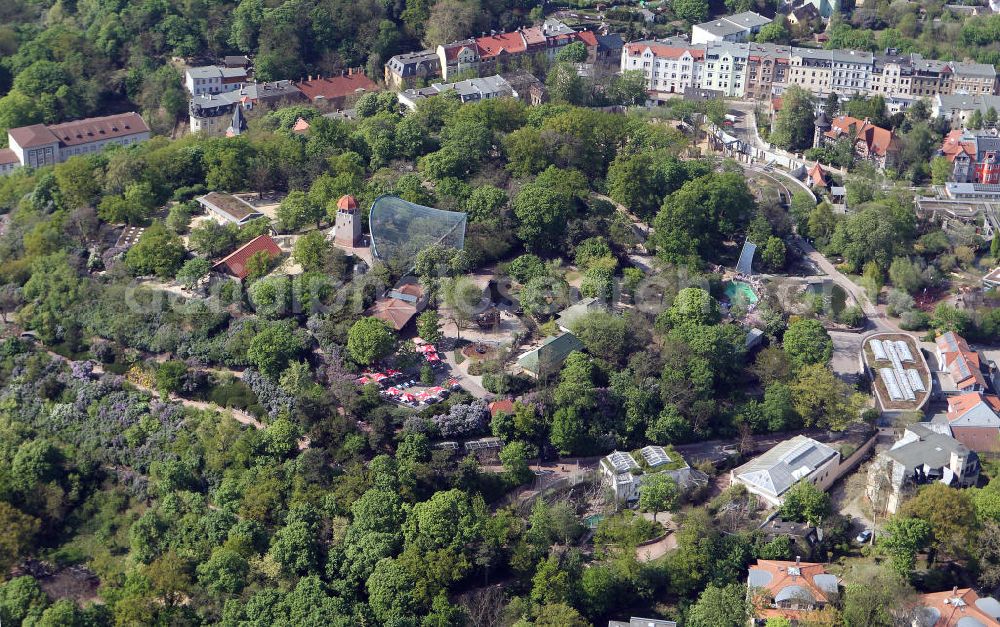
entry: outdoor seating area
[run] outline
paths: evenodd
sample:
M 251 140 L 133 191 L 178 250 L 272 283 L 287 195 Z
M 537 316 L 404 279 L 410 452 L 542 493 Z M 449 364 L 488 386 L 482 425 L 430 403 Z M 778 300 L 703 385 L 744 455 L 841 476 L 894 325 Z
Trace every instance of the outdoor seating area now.
M 411 407 L 417 407 L 429 405 L 439 402 L 445 399 L 454 391 L 462 389 L 457 378 L 448 378 L 439 385 L 428 386 L 424 385 L 414 377 L 397 369 L 387 368 L 381 371 L 373 372 L 365 372 L 354 381 L 359 385 L 374 384 L 381 388 L 380 395 L 384 398 Z M 425 347 L 424 352 L 419 350 L 432 365 L 442 363 L 433 346 L 427 342 L 418 346 Z

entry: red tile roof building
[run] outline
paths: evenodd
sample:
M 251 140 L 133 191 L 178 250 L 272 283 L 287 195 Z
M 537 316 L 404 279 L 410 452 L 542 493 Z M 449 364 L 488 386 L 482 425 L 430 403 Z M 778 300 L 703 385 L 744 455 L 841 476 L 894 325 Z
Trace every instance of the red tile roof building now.
M 653 41 L 643 41 L 626 44 L 622 50 L 621 69 L 631 71 L 642 71 L 646 79 L 647 90 L 652 92 L 667 93 L 684 93 L 689 90 L 697 88 L 700 83 L 700 73 L 705 54 L 705 48 L 673 46 Z
M 862 120 L 849 116 L 837 116 L 831 122 L 831 129 L 823 134 L 827 143 L 832 143 L 842 138 L 852 140 L 855 154 L 860 158 L 873 161 L 882 168 L 892 167 L 896 162 L 900 149 L 900 144 L 896 135 L 890 130 L 875 126 L 867 119 Z
M 981 370 L 981 364 L 979 354 L 971 349 L 965 339 L 953 332 L 948 332 L 936 338 L 937 350 L 938 370 L 949 374 L 956 389 L 963 392 L 986 391 L 986 382 Z
M 814 187 L 824 188 L 828 187 L 828 175 L 818 162 L 807 172 L 810 180 L 810 185 Z
M 296 87 L 311 101 L 315 104 L 325 104 L 331 107 L 342 108 L 351 101 L 368 92 L 379 91 L 379 86 L 365 75 L 361 69 L 349 69 L 338 75 L 324 77 L 320 76 L 310 76 L 305 80 L 295 83 Z
M 261 235 L 242 246 L 232 253 L 215 264 L 214 268 L 232 275 L 240 279 L 246 278 L 248 274 L 247 263 L 252 256 L 261 252 L 265 253 L 273 260 L 281 255 L 281 250 L 272 238 L 268 235 Z
M 748 575 L 748 594 L 754 608 L 754 617 L 759 619 L 786 618 L 793 620 L 806 618 L 810 612 L 822 609 L 832 602 L 839 590 L 839 579 L 835 576 L 827 573 L 823 564 L 803 562 L 797 561 L 757 560 L 756 564 L 750 567 Z
M 107 144 L 128 145 L 150 138 L 150 129 L 138 113 L 131 112 L 107 116 L 83 119 L 54 125 L 37 124 L 8 130 L 8 146 L 20 166 L 40 167 L 65 161 L 73 156 L 98 152 Z M 2 166 L 11 163 L 9 154 L 5 153 L 0 158 L 0 172 L 9 171 Z
M 587 50 L 587 62 L 592 63 L 596 61 L 599 44 L 596 34 L 588 31 L 577 32 L 557 20 L 549 19 L 542 26 L 526 28 L 511 32 L 487 35 L 439 45 L 437 49 L 441 76 L 445 80 L 453 80 L 456 74 L 473 71 L 478 77 L 500 72 L 507 61 L 526 54 L 544 54 L 551 60 L 560 48 L 578 41 L 584 44 Z M 399 74 L 399 68 L 392 69 L 393 63 L 391 59 L 388 67 Z
M 948 591 L 924 594 L 920 596 L 920 613 L 922 620 L 918 623 L 927 627 L 1000 627 L 1000 603 L 992 597 L 981 597 L 971 588 L 961 589 L 956 588 Z
M 980 452 L 1000 452 L 1000 400 L 997 396 L 978 392 L 972 392 L 948 398 L 948 408 L 946 416 L 947 426 L 952 436 L 972 451 Z
M 988 134 L 980 135 L 962 130 L 952 130 L 945 138 L 938 152 L 953 164 L 951 180 L 956 182 L 992 184 L 1000 184 L 1000 137 Z
M 499 413 L 503 413 L 511 415 L 514 413 L 514 402 L 509 399 L 502 399 L 491 402 L 488 406 L 491 416 L 495 416 Z

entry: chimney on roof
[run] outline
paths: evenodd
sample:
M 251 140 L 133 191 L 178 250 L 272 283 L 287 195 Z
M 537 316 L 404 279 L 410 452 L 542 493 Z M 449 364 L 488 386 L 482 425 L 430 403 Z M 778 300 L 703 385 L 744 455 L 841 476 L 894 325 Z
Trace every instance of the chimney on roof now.
M 956 585 L 957 586 L 953 586 L 952 595 L 953 597 L 957 598 L 958 596 L 958 586 Z

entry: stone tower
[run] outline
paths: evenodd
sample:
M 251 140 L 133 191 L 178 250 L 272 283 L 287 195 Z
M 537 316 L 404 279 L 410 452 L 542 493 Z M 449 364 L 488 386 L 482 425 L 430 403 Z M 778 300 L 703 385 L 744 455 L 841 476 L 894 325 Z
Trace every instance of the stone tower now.
M 814 123 L 815 127 L 814 136 L 813 147 L 821 147 L 824 143 L 823 138 L 824 134 L 831 129 L 831 123 L 825 112 L 821 111 L 816 117 Z
M 359 214 L 357 200 L 351 195 L 344 195 L 338 200 L 335 227 L 335 242 L 338 246 L 354 248 L 361 246 L 362 232 L 361 218 Z

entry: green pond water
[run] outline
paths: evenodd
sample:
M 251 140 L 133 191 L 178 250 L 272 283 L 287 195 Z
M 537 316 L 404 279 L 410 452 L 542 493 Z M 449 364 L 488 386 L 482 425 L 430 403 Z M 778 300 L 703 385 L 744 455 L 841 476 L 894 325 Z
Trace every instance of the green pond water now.
M 728 301 L 732 304 L 736 299 L 745 300 L 747 304 L 752 305 L 757 303 L 759 298 L 749 284 L 741 281 L 727 281 L 724 286 L 724 293 Z

